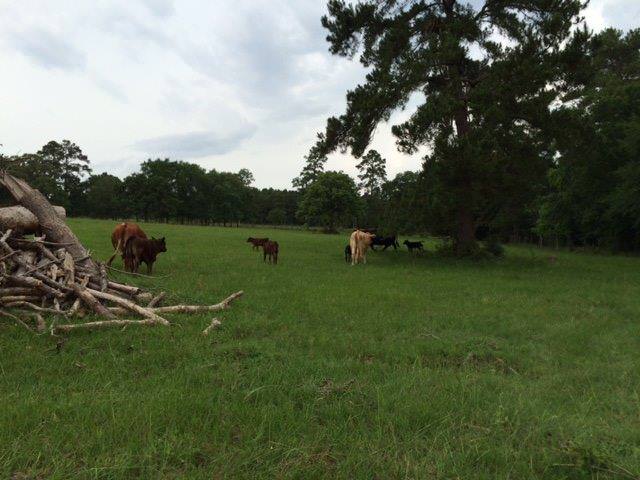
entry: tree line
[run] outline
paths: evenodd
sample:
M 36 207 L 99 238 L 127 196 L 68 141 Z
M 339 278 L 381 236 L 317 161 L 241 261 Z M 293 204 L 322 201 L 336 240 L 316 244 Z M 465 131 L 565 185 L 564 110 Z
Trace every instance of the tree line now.
M 11 156 L 0 156 L 0 167 L 26 180 L 34 187 L 39 189 L 52 203 L 66 207 L 69 216 L 81 216 L 110 219 L 131 219 L 149 221 L 229 225 L 241 222 L 279 225 L 300 223 L 296 216 L 299 193 L 293 190 L 263 189 L 252 187 L 253 175 L 245 168 L 236 173 L 207 170 L 195 164 L 167 159 L 149 159 L 142 163 L 139 170 L 122 179 L 108 173 L 92 174 L 89 160 L 79 146 L 67 140 L 49 142 L 36 153 Z M 12 201 L 5 192 L 0 192 L 0 201 L 8 205 Z
M 385 161 L 377 152 L 371 151 L 357 167 L 362 171 L 359 183 L 343 172 L 324 172 L 323 164 L 308 176 L 309 182 L 294 179 L 295 190 L 267 188 L 259 189 L 253 186 L 254 177 L 247 168 L 235 172 L 223 172 L 213 169 L 208 171 L 196 164 L 168 159 L 148 159 L 140 165 L 139 170 L 122 179 L 108 173 L 93 174 L 89 159 L 78 145 L 67 140 L 49 142 L 36 152 L 12 156 L 0 155 L 0 167 L 27 181 L 41 192 L 54 204 L 64 206 L 68 215 L 108 219 L 129 219 L 164 222 L 233 225 L 240 223 L 277 225 L 304 225 L 321 227 L 328 231 L 335 231 L 338 227 L 361 225 L 375 226 L 381 223 L 383 214 L 392 220 L 385 222 L 386 229 L 408 231 L 417 228 L 417 223 L 409 221 L 415 208 L 409 196 L 414 194 L 409 185 L 420 176 L 412 171 L 401 174 L 394 180 L 387 182 Z M 6 192 L 0 191 L 0 204 L 10 205 L 13 201 Z M 390 214 L 394 210 L 404 210 L 406 214 Z

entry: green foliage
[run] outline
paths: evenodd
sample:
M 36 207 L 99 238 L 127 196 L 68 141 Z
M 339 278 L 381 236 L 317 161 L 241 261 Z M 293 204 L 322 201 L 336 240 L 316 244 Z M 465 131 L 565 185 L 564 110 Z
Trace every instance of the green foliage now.
M 282 208 L 275 208 L 270 210 L 267 216 L 267 220 L 269 224 L 276 225 L 282 225 L 286 223 L 287 216 L 286 211 Z
M 310 225 L 322 225 L 328 232 L 335 232 L 338 227 L 352 224 L 362 210 L 355 183 L 348 175 L 342 172 L 329 171 L 318 175 L 317 179 L 307 187 L 300 203 L 298 215 Z
M 407 171 L 397 174 L 394 179 L 385 183 L 382 188 L 382 195 L 384 202 L 384 209 L 380 225 L 385 232 L 402 233 L 425 231 L 430 227 L 425 221 L 426 202 L 424 197 L 423 178 L 418 172 Z
M 357 168 L 360 173 L 358 176 L 358 188 L 362 194 L 363 206 L 363 214 L 359 225 L 368 226 L 378 225 L 384 214 L 385 202 L 382 193 L 382 188 L 386 181 L 386 162 L 377 151 L 372 149 L 363 156 Z
M 318 137 L 318 145 L 311 148 L 310 152 L 305 158 L 305 165 L 299 176 L 293 179 L 292 182 L 293 187 L 302 192 L 308 188 L 311 184 L 317 180 L 320 175 L 324 172 L 324 166 L 327 160 L 327 157 L 320 146 L 324 140 L 323 135 L 319 134 Z
M 67 140 L 60 142 L 50 141 L 34 154 L 28 154 L 6 157 L 2 158 L 2 168 L 29 182 L 33 187 L 39 189 L 53 204 L 64 206 L 71 215 L 80 213 L 83 193 L 82 182 L 91 172 L 88 158 L 77 145 Z M 5 191 L 3 201 L 9 201 Z
M 126 205 L 124 194 L 123 182 L 117 177 L 106 173 L 98 174 L 88 178 L 84 185 L 85 196 L 81 211 L 82 215 L 100 218 L 121 218 Z
M 360 173 L 358 177 L 360 181 L 358 184 L 359 189 L 366 196 L 375 196 L 380 194 L 382 186 L 386 180 L 386 162 L 377 151 L 372 149 L 367 154 L 362 157 L 360 163 L 358 163 L 357 168 Z
M 505 250 L 502 244 L 494 237 L 491 237 L 483 242 L 483 250 L 489 253 L 495 257 L 499 257 L 500 258 L 505 256 Z
M 566 103 L 553 113 L 554 141 L 558 154 L 556 162 L 549 174 L 549 190 L 541 202 L 537 229 L 541 235 L 559 237 L 569 245 L 583 245 L 604 246 L 627 250 L 640 249 L 640 240 L 638 180 L 640 180 L 640 79 L 640 29 L 631 31 L 624 35 L 620 31 L 608 29 L 590 39 L 577 37 L 573 48 L 579 52 L 568 59 Z

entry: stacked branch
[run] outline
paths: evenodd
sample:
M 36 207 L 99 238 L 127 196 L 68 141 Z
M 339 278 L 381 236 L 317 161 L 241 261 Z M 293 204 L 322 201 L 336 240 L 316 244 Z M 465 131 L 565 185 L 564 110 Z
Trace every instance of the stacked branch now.
M 64 245 L 46 241 L 43 237 L 27 238 L 12 235 L 12 229 L 0 234 L 0 316 L 14 320 L 26 326 L 35 322 L 38 331 L 42 329 L 41 314 L 51 315 L 56 319 L 51 328 L 52 333 L 68 332 L 79 329 L 95 329 L 133 325 L 171 325 L 162 315 L 169 313 L 188 313 L 211 312 L 227 309 L 233 301 L 241 296 L 243 292 L 237 292 L 216 305 L 181 305 L 159 306 L 166 293 L 155 295 L 134 286 L 110 280 L 101 264 L 96 262 L 99 267 L 95 270 L 86 269 L 84 258 L 75 258 Z M 100 320 L 81 323 L 66 323 L 69 319 L 85 317 L 89 313 Z M 135 319 L 119 317 L 140 317 Z
M 4 172 L 0 172 L 0 185 L 5 186 L 17 202 L 29 211 L 38 222 L 38 231 L 44 235 L 30 238 L 23 236 L 23 229 L 0 228 L 0 317 L 11 320 L 27 328 L 41 332 L 45 330 L 44 314 L 53 318 L 49 330 L 53 334 L 64 333 L 80 329 L 99 329 L 132 325 L 171 325 L 162 315 L 169 313 L 192 313 L 217 311 L 227 309 L 233 301 L 243 295 L 242 291 L 233 294 L 218 304 L 212 305 L 182 305 L 160 306 L 165 294 L 154 295 L 137 287 L 108 279 L 104 263 L 95 261 L 66 224 L 64 219 L 40 192 L 30 187 L 27 183 Z M 97 319 L 91 321 L 70 323 L 70 320 L 84 318 L 88 313 Z

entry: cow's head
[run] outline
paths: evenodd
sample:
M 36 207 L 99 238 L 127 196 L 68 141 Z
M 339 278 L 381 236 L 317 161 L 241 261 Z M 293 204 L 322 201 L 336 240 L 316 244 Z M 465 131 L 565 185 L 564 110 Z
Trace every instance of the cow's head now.
M 155 247 L 156 252 L 158 253 L 167 251 L 165 237 L 158 239 L 154 238 L 156 237 L 152 237 L 152 240 Z

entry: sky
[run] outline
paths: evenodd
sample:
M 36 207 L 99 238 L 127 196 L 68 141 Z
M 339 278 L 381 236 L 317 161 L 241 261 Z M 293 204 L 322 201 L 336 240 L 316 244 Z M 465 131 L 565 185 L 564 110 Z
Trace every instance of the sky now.
M 257 187 L 288 188 L 303 166 L 305 156 L 329 116 L 344 113 L 346 92 L 364 79 L 364 70 L 358 62 L 330 55 L 320 19 L 326 8 L 326 0 L 91 0 L 0 0 L 0 152 L 9 155 L 34 152 L 49 141 L 67 139 L 79 145 L 89 158 L 95 173 L 107 172 L 122 177 L 136 170 L 146 158 L 168 157 L 223 171 L 252 170 Z M 590 27 L 596 31 L 609 26 L 625 29 L 640 27 L 640 0 L 592 0 L 584 14 Z M 372 145 L 386 158 L 389 178 L 404 170 L 418 170 L 421 156 L 398 153 L 389 126 L 407 117 L 410 111 L 394 113 L 389 123 L 378 126 Z M 326 168 L 355 175 L 357 160 L 347 155 L 332 154 Z

